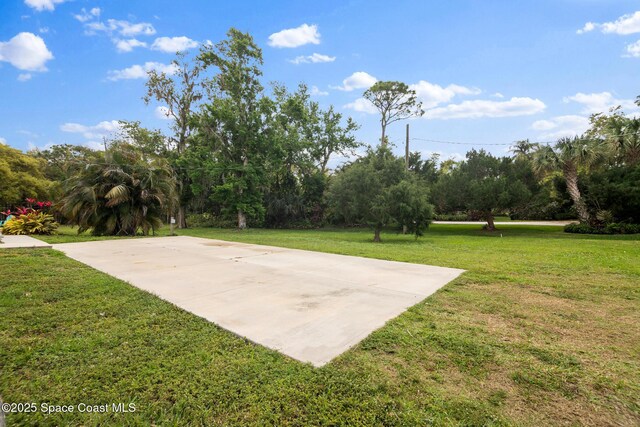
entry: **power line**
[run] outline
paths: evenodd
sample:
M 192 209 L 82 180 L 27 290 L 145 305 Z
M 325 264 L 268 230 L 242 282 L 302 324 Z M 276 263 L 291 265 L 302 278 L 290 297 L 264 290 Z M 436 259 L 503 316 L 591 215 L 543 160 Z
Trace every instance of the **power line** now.
M 510 143 L 484 143 L 474 142 L 476 143 L 466 142 L 450 141 L 429 139 L 423 138 L 412 137 L 411 140 L 412 140 L 437 143 L 458 145 L 477 146 L 511 146 L 515 144 L 515 141 Z M 530 142 L 533 144 L 550 144 L 554 142 Z
M 511 143 L 507 144 L 508 143 L 472 143 L 462 142 L 452 141 L 438 140 L 422 138 L 412 137 L 411 140 L 429 142 L 446 144 L 461 145 L 511 145 Z
M 514 145 L 517 141 L 509 143 L 492 143 L 470 142 L 451 141 L 412 137 L 411 140 L 437 143 L 446 144 L 458 145 L 475 146 L 510 146 Z M 624 132 L 612 135 L 610 135 L 614 138 L 635 135 L 637 136 L 640 135 L 640 131 L 635 131 L 631 132 Z M 554 144 L 558 141 L 529 141 L 530 144 L 547 145 Z

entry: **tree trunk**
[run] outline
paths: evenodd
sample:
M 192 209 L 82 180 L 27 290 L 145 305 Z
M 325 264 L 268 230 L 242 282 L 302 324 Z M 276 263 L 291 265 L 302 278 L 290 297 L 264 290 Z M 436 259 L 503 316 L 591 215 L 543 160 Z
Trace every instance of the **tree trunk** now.
M 565 180 L 567 185 L 567 190 L 575 206 L 579 219 L 581 223 L 590 223 L 590 216 L 585 203 L 581 196 L 578 185 L 578 178 L 577 169 L 573 166 L 567 166 L 564 171 Z
M 403 225 L 402 230 L 402 234 L 405 235 L 407 234 L 408 230 L 408 229 L 407 225 Z
M 182 229 L 187 228 L 186 215 L 186 208 L 183 206 L 179 206 L 177 213 L 177 216 L 176 221 L 178 225 L 178 228 Z
M 381 242 L 380 233 L 380 226 L 376 226 L 374 230 L 374 242 L 378 242 L 377 243 Z
M 487 222 L 487 230 L 490 231 L 495 231 L 496 229 L 495 227 L 493 214 L 491 212 L 487 212 L 485 215 Z
M 386 132 L 386 125 L 383 124 L 382 126 L 382 130 L 381 145 L 382 147 L 386 147 L 387 143 L 385 136 Z
M 238 209 L 238 228 L 239 230 L 243 230 L 247 228 L 247 223 L 246 216 L 245 212 L 242 209 Z M 243 167 L 245 170 L 248 165 L 248 159 L 246 155 L 244 155 L 243 158 Z M 242 196 L 243 192 L 242 188 L 238 188 L 238 193 L 241 197 Z M 241 173 L 241 178 L 244 171 L 244 169 Z
M 239 209 L 238 212 L 238 229 L 243 230 L 247 228 L 247 224 L 246 215 L 243 211 Z

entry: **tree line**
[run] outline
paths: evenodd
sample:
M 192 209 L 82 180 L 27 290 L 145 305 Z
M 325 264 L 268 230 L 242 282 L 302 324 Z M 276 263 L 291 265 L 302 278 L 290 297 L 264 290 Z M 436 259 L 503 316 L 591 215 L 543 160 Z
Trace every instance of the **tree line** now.
M 24 197 L 54 198 L 59 219 L 100 234 L 128 234 L 152 232 L 174 215 L 180 228 L 193 225 L 288 227 L 317 227 L 327 224 L 372 226 L 376 242 L 385 226 L 421 235 L 433 219 L 485 219 L 489 230 L 495 229 L 494 216 L 506 214 L 518 219 L 576 219 L 594 226 L 614 222 L 640 222 L 640 121 L 618 108 L 591 116 L 591 128 L 583 135 L 544 145 L 523 140 L 515 143 L 509 156 L 497 157 L 483 150 L 470 150 L 462 161 L 422 158 L 419 152 L 409 153 L 406 159 L 392 154 L 385 131 L 390 123 L 425 114 L 415 92 L 402 82 L 378 82 L 363 94 L 380 112 L 381 142 L 368 147 L 356 140 L 357 123 L 331 108 L 322 109 L 302 83 L 293 91 L 276 82 L 265 88 L 262 82 L 262 52 L 250 35 L 232 28 L 220 43 L 204 45 L 193 58 L 180 53 L 174 61 L 175 74 L 150 71 L 143 100 L 162 103 L 171 122 L 172 135 L 144 128 L 139 122 L 122 122 L 119 134 L 106 141 L 104 152 L 71 145 L 59 145 L 25 154 L 0 144 L 0 181 L 10 184 L 0 190 L 0 204 L 17 206 Z M 355 159 L 330 172 L 329 163 L 336 156 L 351 156 Z M 366 148 L 365 154 L 355 158 L 356 151 Z

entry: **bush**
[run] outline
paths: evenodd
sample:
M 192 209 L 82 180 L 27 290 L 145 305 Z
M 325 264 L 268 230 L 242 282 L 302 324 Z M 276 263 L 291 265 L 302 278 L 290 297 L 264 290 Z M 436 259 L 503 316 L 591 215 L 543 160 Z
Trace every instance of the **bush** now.
M 636 223 L 640 223 L 640 164 L 632 166 L 620 166 L 608 168 L 602 171 L 597 171 L 585 177 L 586 195 L 587 202 L 592 210 L 598 210 L 602 207 L 610 212 L 617 222 Z
M 5 223 L 2 228 L 2 232 L 7 235 L 49 235 L 54 233 L 58 227 L 59 223 L 55 222 L 53 215 L 42 212 L 32 211 L 14 217 Z
M 231 219 L 227 219 L 210 213 L 205 213 L 199 214 L 193 214 L 187 215 L 187 223 L 189 227 L 202 227 L 225 228 L 233 228 L 237 227 L 237 222 Z
M 569 233 L 586 234 L 604 234 L 608 235 L 617 234 L 636 234 L 640 233 L 640 224 L 612 223 L 602 226 L 594 226 L 587 224 L 572 223 L 565 226 L 564 231 Z
M 61 202 L 61 211 L 73 225 L 78 225 L 78 233 L 91 229 L 92 235 L 135 235 L 140 228 L 145 236 L 162 226 L 162 218 L 166 215 L 167 207 L 177 205 L 176 180 L 174 172 L 166 159 L 159 157 L 150 158 L 137 147 L 121 141 L 114 141 L 104 157 L 88 165 L 67 181 L 66 195 Z
M 577 215 L 572 207 L 562 206 L 559 203 L 551 202 L 546 205 L 531 205 L 519 207 L 512 212 L 509 215 L 512 220 L 575 220 Z
M 435 214 L 434 216 L 434 220 L 439 221 L 470 221 L 470 220 L 467 214 Z

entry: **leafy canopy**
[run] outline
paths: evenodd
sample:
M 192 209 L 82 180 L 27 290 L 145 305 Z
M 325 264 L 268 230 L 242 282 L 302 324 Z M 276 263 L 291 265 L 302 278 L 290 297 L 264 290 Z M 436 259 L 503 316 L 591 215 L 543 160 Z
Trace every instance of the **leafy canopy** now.
M 25 154 L 19 150 L 12 148 L 5 144 L 0 143 L 0 206 L 11 206 L 21 204 L 27 198 L 31 198 L 48 199 L 55 184 L 46 177 L 44 173 L 46 164 L 44 160 Z
M 513 160 L 507 157 L 497 158 L 484 151 L 471 150 L 467 153 L 466 158 L 447 173 L 442 175 L 434 188 L 434 197 L 436 204 L 441 210 L 450 211 L 476 211 L 488 221 L 489 229 L 493 229 L 493 216 L 501 211 L 508 210 L 527 200 L 530 196 L 530 192 L 524 183 L 519 179 L 515 169 Z
M 70 182 L 66 195 L 62 201 L 61 210 L 72 224 L 79 226 L 79 233 L 91 229 L 94 235 L 135 235 L 140 228 L 144 235 L 154 231 L 162 225 L 162 219 L 169 207 L 176 203 L 175 177 L 171 168 L 165 159 L 155 157 L 151 159 L 145 158 L 137 148 L 124 142 L 113 143 L 103 158 L 79 171 Z
M 374 241 L 380 241 L 380 231 L 384 226 L 393 223 L 401 227 L 405 226 L 417 236 L 421 235 L 428 226 L 432 215 L 432 207 L 428 201 L 428 192 L 425 186 L 420 183 L 415 175 L 407 171 L 403 160 L 394 156 L 387 147 L 381 147 L 374 151 L 370 149 L 366 156 L 345 167 L 336 174 L 328 192 L 328 201 L 335 214 L 349 224 L 366 223 L 374 228 Z
M 381 115 L 380 119 L 382 130 L 381 144 L 385 146 L 387 142 L 385 137 L 386 127 L 390 124 L 394 122 L 412 117 L 419 117 L 423 115 L 422 103 L 418 100 L 415 90 L 410 89 L 408 85 L 402 82 L 394 81 L 379 81 L 364 92 L 363 97 L 368 100 L 377 108 Z

